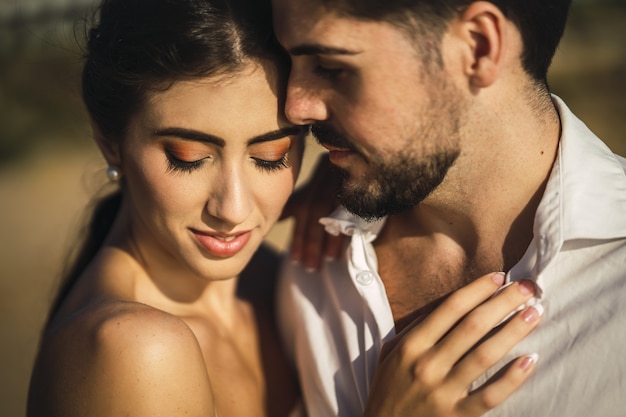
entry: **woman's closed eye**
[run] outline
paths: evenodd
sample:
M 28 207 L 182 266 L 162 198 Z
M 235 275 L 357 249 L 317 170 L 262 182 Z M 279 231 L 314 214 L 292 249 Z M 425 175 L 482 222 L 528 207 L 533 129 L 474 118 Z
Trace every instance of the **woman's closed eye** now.
M 258 168 L 263 171 L 267 171 L 269 172 L 283 169 L 291 167 L 290 166 L 288 157 L 288 153 L 285 153 L 280 159 L 274 160 L 268 160 L 253 156 L 251 157 L 255 163 Z
M 179 159 L 168 153 L 167 155 L 169 170 L 172 171 L 191 172 L 201 167 L 203 163 L 205 158 L 199 160 L 191 161 L 184 161 Z
M 250 144 L 247 151 L 248 156 L 256 168 L 264 172 L 270 172 L 285 169 L 290 167 L 289 154 L 292 143 L 291 137 L 285 137 L 278 139 Z M 176 144 L 169 144 L 164 147 L 164 151 L 168 165 L 168 170 L 176 172 L 190 173 L 203 167 L 206 162 L 214 160 L 215 156 L 212 151 L 203 145 L 199 146 L 190 146 L 186 143 L 182 145 Z
M 291 138 L 287 137 L 279 139 L 255 144 L 250 146 L 250 156 L 258 168 L 264 171 L 274 171 L 291 167 L 288 158 L 292 143 Z
M 192 172 L 202 166 L 206 159 L 211 159 L 211 157 L 206 157 L 201 159 L 190 161 L 183 160 L 168 152 L 166 152 L 170 172 L 171 171 Z M 290 166 L 287 152 L 278 159 L 274 160 L 269 160 L 258 157 L 252 156 L 251 157 L 258 169 L 269 172 L 283 169 L 291 167 Z
M 184 172 L 188 173 L 200 168 L 207 159 L 212 159 L 212 155 L 208 154 L 205 150 L 201 152 L 197 150 L 187 149 L 180 147 L 170 147 L 165 149 L 165 153 L 168 163 L 168 170 L 173 171 Z

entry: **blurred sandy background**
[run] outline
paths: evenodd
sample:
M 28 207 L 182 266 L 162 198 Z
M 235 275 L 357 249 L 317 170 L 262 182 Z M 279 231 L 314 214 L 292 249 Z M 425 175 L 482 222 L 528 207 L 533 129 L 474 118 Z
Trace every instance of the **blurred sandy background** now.
M 85 206 L 104 183 L 104 165 L 90 140 L 90 133 L 81 106 L 77 84 L 80 60 L 73 31 L 73 23 L 93 0 L 0 0 L 0 417 L 23 416 L 29 374 L 38 341 L 38 335 L 56 284 L 66 251 L 73 244 Z M 616 152 L 626 156 L 626 36 L 626 1 L 576 1 L 565 38 L 551 71 L 552 89 L 562 96 L 574 111 Z M 290 224 L 286 223 L 278 226 L 269 240 L 280 248 L 285 246 Z M 304 176 L 320 149 L 313 146 L 306 161 Z

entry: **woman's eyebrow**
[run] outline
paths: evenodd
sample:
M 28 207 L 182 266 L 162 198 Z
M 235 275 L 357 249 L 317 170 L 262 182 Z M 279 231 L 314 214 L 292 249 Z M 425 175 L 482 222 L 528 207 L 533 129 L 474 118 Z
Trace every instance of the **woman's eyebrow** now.
M 287 136 L 296 135 L 301 133 L 307 127 L 303 126 L 291 126 L 289 127 L 280 129 L 273 131 L 257 136 L 253 138 L 248 141 L 248 145 L 251 145 L 264 142 L 280 139 Z
M 202 132 L 190 129 L 172 127 L 157 130 L 153 133 L 157 136 L 168 137 L 176 137 L 187 140 L 208 143 L 223 147 L 226 145 L 226 141 L 219 137 Z M 307 127 L 304 126 L 292 126 L 280 129 L 262 134 L 254 137 L 248 141 L 248 146 L 255 144 L 279 139 L 288 136 L 299 134 Z
M 157 136 L 172 137 L 176 137 L 187 140 L 193 141 L 204 142 L 214 144 L 222 147 L 225 146 L 225 140 L 216 136 L 212 135 L 202 132 L 194 130 L 189 129 L 172 127 L 173 128 L 166 128 L 157 130 L 153 133 Z

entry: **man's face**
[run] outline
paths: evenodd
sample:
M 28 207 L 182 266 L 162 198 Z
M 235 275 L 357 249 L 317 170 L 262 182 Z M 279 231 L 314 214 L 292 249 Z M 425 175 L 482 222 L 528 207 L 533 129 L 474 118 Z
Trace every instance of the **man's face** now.
M 291 55 L 292 66 L 287 93 L 286 114 L 290 122 L 298 124 L 313 124 L 313 131 L 322 145 L 328 148 L 330 160 L 345 174 L 340 197 L 348 209 L 366 218 L 376 218 L 413 208 L 438 186 L 460 152 L 458 131 L 464 105 L 457 90 L 446 78 L 438 63 L 425 61 L 418 53 L 413 42 L 433 40 L 410 40 L 405 33 L 388 23 L 365 21 L 339 15 L 317 4 L 315 0 L 304 2 L 297 0 L 274 0 L 275 30 L 280 42 Z

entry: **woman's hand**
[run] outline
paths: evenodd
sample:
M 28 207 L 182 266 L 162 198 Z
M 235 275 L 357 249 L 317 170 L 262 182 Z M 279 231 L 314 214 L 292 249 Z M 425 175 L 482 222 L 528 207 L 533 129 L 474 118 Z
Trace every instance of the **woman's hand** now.
M 481 342 L 501 321 L 532 297 L 535 291 L 532 282 L 525 280 L 513 283 L 494 296 L 504 280 L 504 275 L 499 273 L 486 275 L 453 293 L 423 321 L 407 327 L 384 347 L 371 388 L 365 416 L 468 417 L 479 416 L 500 404 L 522 385 L 534 368 L 536 356 L 530 355 L 517 358 L 504 373 L 475 392 L 468 393 L 469 385 L 498 361 L 516 344 L 532 331 L 539 323 L 542 310 L 540 306 L 528 307 L 518 313 L 497 331 Z
M 319 222 L 320 217 L 328 216 L 340 203 L 337 198 L 337 193 L 339 182 L 337 173 L 333 173 L 327 154 L 323 154 L 319 158 L 309 181 L 294 192 L 284 208 L 281 219 L 293 216 L 295 220 L 290 252 L 292 260 L 303 264 L 305 268 L 318 270 L 324 258 L 339 258 L 346 239 L 344 235 L 334 236 L 327 233 Z

